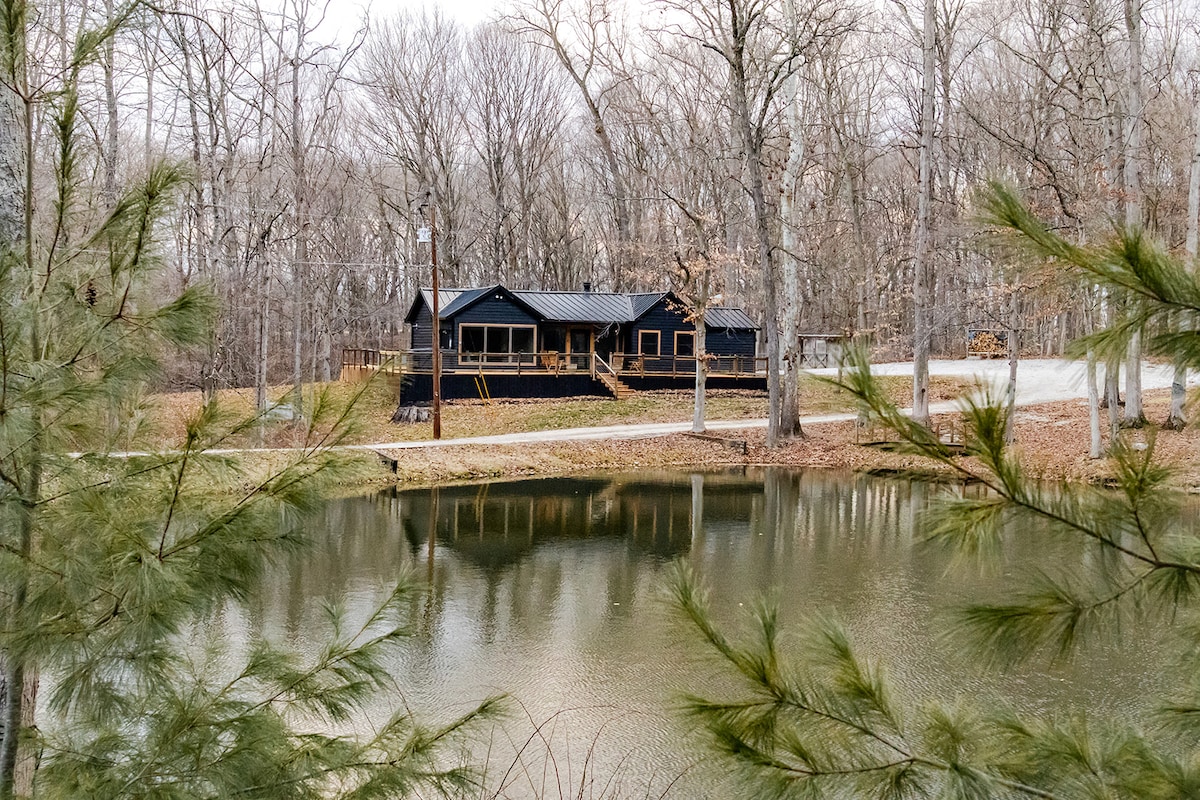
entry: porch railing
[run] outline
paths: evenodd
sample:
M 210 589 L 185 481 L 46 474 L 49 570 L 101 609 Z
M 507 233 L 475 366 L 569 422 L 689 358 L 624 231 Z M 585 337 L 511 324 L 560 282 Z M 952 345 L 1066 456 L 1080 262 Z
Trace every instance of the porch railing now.
M 608 362 L 593 353 L 560 353 L 551 351 L 505 354 L 463 353 L 453 350 L 442 350 L 442 368 L 444 373 L 567 374 L 585 373 L 595 377 L 599 371 L 622 376 L 686 376 L 695 374 L 696 360 L 695 356 L 657 356 L 615 353 Z M 427 374 L 432 372 L 432 353 L 428 351 L 395 351 L 364 349 L 343 349 L 343 368 L 399 374 Z M 765 375 L 767 361 L 765 357 L 745 356 L 710 355 L 706 358 L 710 375 L 732 377 Z
M 662 356 L 613 354 L 613 369 L 620 375 L 657 376 L 669 375 L 673 377 L 691 375 L 695 375 L 697 358 L 693 356 Z M 767 367 L 767 357 L 735 355 L 718 355 L 710 354 L 705 358 L 709 374 L 730 377 L 765 375 Z

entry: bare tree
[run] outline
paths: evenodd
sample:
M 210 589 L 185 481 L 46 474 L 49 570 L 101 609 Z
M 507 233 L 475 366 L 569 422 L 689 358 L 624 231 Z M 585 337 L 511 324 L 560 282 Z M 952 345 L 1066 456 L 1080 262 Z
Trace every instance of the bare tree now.
M 563 134 L 570 104 L 564 87 L 545 50 L 532 48 L 524 38 L 494 25 L 479 28 L 471 40 L 468 57 L 473 67 L 466 79 L 469 87 L 470 111 L 467 117 L 472 144 L 488 191 L 478 202 L 477 240 L 480 262 L 492 279 L 523 286 L 548 285 L 534 254 L 545 251 L 545 242 L 534 243 L 534 231 L 542 228 L 538 218 L 549 211 L 540 200 L 551 171 L 564 156 Z
M 605 166 L 613 220 L 616 230 L 616 243 L 609 257 L 612 282 L 619 289 L 632 273 L 632 254 L 635 237 L 632 221 L 626 175 L 618 157 L 616 146 L 610 133 L 606 111 L 607 95 L 619 80 L 613 70 L 614 54 L 624 45 L 613 9 L 606 0 L 583 0 L 579 8 L 574 8 L 565 0 L 533 0 L 529 6 L 519 10 L 511 20 L 518 30 L 527 33 L 552 52 L 577 88 L 592 125 L 595 139 Z
M 4 23 L 15 24 L 15 30 L 4 30 L 0 40 L 0 247 L 4 258 L 22 260 L 30 264 L 29 231 L 31 216 L 31 111 L 24 52 L 13 45 L 22 44 L 24 17 L 11 20 L 5 16 Z M 25 702 L 26 673 L 24 662 L 0 651 L 0 782 L 0 797 L 13 793 L 13 771 L 18 759 L 18 732 L 23 724 L 23 709 L 34 704 Z M 30 545 L 27 524 L 23 520 L 20 541 L 26 558 Z
M 13 51 L 11 47 L 0 48 L 0 243 L 14 255 L 22 257 L 25 240 L 28 181 L 29 134 L 26 104 L 23 94 L 27 90 L 24 79 L 25 64 L 21 53 Z M 2 41 L 11 41 L 6 35 Z
M 1200 104 L 1197 103 L 1193 118 L 1194 137 L 1189 171 L 1185 249 L 1189 269 L 1195 270 L 1197 256 L 1200 249 Z M 1185 369 L 1177 367 L 1172 381 L 1170 407 L 1165 427 L 1175 430 L 1182 430 L 1187 423 L 1184 407 L 1186 396 L 1186 380 L 1187 374 Z
M 915 235 L 913 266 L 913 420 L 923 425 L 929 425 L 929 378 L 928 365 L 930 354 L 931 326 L 929 318 L 932 244 L 933 150 L 935 135 L 937 8 L 936 0 L 925 0 L 922 34 L 922 83 L 920 111 L 919 140 L 918 206 Z
M 461 188 L 467 149 L 465 110 L 460 98 L 465 88 L 462 70 L 463 33 L 458 26 L 440 15 L 422 13 L 412 16 L 398 16 L 379 24 L 363 48 L 362 79 L 366 98 L 365 129 L 370 136 L 369 150 L 397 169 L 389 172 L 388 204 L 408 215 L 412 200 L 431 189 L 437 204 L 439 263 L 452 283 L 467 280 L 467 267 L 464 258 L 470 234 L 464 230 L 465 204 Z
M 705 431 L 707 377 L 708 369 L 707 334 L 707 322 L 709 309 L 722 299 L 719 289 L 719 283 L 723 269 L 720 258 L 707 248 L 711 236 L 704 230 L 705 226 L 703 219 L 696 217 L 691 220 L 695 226 L 696 244 L 693 248 L 681 248 L 675 252 L 676 266 L 672 279 L 674 290 L 687 306 L 679 310 L 694 327 L 693 350 L 695 373 L 692 433 L 701 433 Z M 685 260 L 684 249 L 692 250 L 693 255 Z
M 1128 39 L 1127 92 L 1127 106 L 1125 117 L 1123 168 L 1125 215 L 1125 223 L 1128 228 L 1139 228 L 1143 225 L 1141 171 L 1144 117 L 1143 90 L 1144 74 L 1143 51 L 1143 25 L 1141 0 L 1124 0 L 1124 20 Z M 1143 410 L 1141 376 L 1142 351 L 1140 334 L 1135 333 L 1130 342 L 1126 370 L 1126 398 L 1123 420 L 1123 425 L 1139 427 L 1146 422 Z
M 804 243 L 799 231 L 808 212 L 805 201 L 804 180 L 807 137 L 806 122 L 811 110 L 806 108 L 804 86 L 800 70 L 795 70 L 786 80 L 782 90 L 788 138 L 788 151 L 780 182 L 780 253 L 782 298 L 779 323 L 781 360 L 785 367 L 780 392 L 780 435 L 786 439 L 802 437 L 803 431 L 800 424 L 799 369 L 801 356 L 798 334 L 803 303 L 800 284 L 801 262 L 804 258 Z M 798 14 L 794 0 L 785 3 L 785 13 L 794 19 Z
M 777 104 L 791 76 L 802 66 L 805 56 L 822 39 L 831 35 L 839 22 L 835 7 L 821 3 L 809 7 L 802 18 L 788 18 L 775 0 L 727 0 L 723 3 L 694 5 L 666 0 L 663 5 L 672 13 L 690 22 L 673 24 L 666 30 L 703 52 L 717 55 L 728 77 L 725 91 L 730 107 L 730 123 L 741 152 L 744 171 L 744 189 L 749 198 L 753 216 L 753 237 L 763 293 L 763 313 L 767 362 L 768 408 L 767 446 L 774 447 L 780 443 L 785 425 L 780 373 L 783 366 L 780 348 L 777 241 L 774 229 L 777 212 L 769 205 L 765 149 Z

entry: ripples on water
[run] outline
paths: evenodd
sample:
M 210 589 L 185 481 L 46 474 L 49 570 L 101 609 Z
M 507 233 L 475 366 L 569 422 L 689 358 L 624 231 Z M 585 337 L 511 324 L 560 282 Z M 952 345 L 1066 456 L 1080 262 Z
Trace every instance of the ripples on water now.
M 703 474 L 669 473 L 530 480 L 383 493 L 331 502 L 311 531 L 314 549 L 276 569 L 250 612 L 250 624 L 304 644 L 320 636 L 322 602 L 338 598 L 364 615 L 380 601 L 402 572 L 412 570 L 427 584 L 412 603 L 413 638 L 393 667 L 407 703 L 423 715 L 446 718 L 499 691 L 514 698 L 513 716 L 477 747 L 478 758 L 491 752 L 493 781 L 514 760 L 514 751 L 543 724 L 505 796 L 553 798 L 578 795 L 580 786 L 594 780 L 582 797 L 607 797 L 606 783 L 616 775 L 621 797 L 656 797 L 677 777 L 671 796 L 691 798 L 729 795 L 674 710 L 680 694 L 722 688 L 699 644 L 673 624 L 662 594 L 663 573 L 673 559 L 686 559 L 705 577 L 718 621 L 735 627 L 764 592 L 778 597 L 785 626 L 814 613 L 832 613 L 846 624 L 861 651 L 886 660 L 901 690 L 913 697 L 965 694 L 978 701 L 997 696 L 1027 710 L 1072 703 L 1096 710 L 1133 710 L 1156 685 L 1154 637 L 1099 647 L 1079 663 L 1006 674 L 985 673 L 951 657 L 937 638 L 938 618 L 958 603 L 996 595 L 1010 571 L 1056 559 L 1079 559 L 1080 550 L 1014 534 L 1007 543 L 1005 560 L 991 571 L 949 567 L 945 555 L 915 543 L 916 519 L 938 486 L 839 473 L 764 469 Z

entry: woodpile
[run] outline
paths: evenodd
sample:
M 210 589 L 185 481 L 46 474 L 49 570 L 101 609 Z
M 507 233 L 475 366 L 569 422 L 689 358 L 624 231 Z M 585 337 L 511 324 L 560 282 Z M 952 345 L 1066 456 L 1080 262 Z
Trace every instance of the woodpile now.
M 992 331 L 973 331 L 969 337 L 967 350 L 969 355 L 976 355 L 989 358 L 1006 356 L 1008 353 L 1007 336 L 1002 333 L 1003 337 Z

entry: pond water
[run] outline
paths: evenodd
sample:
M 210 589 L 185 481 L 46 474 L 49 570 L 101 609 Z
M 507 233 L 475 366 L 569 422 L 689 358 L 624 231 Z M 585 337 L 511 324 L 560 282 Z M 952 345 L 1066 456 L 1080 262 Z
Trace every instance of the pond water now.
M 331 502 L 310 530 L 314 549 L 277 567 L 244 622 L 304 644 L 322 625 L 323 604 L 333 598 L 365 613 L 385 596 L 399 575 L 411 570 L 424 582 L 411 605 L 413 636 L 392 668 L 410 708 L 441 720 L 499 691 L 512 697 L 510 714 L 499 726 L 473 743 L 476 760 L 489 760 L 489 785 L 507 797 L 728 797 L 731 792 L 676 710 L 683 692 L 719 691 L 725 681 L 699 643 L 674 617 L 663 593 L 664 575 L 676 558 L 690 563 L 708 584 L 716 618 L 733 631 L 745 625 L 751 605 L 766 593 L 778 598 L 785 628 L 815 613 L 833 614 L 845 624 L 859 650 L 886 661 L 901 691 L 910 698 L 963 696 L 982 703 L 1005 701 L 1026 709 L 1075 706 L 1102 711 L 1135 711 L 1162 679 L 1154 635 L 1143 630 L 1119 643 L 1100 643 L 1074 664 L 1029 666 L 1005 675 L 976 668 L 938 635 L 940 619 L 964 601 L 994 597 L 1014 570 L 1084 556 L 1077 546 L 1047 542 L 1032 531 L 1012 533 L 1002 563 L 987 571 L 953 562 L 914 536 L 922 508 L 945 487 L 849 474 L 767 468 L 705 473 L 651 473 L 514 481 L 383 493 Z

